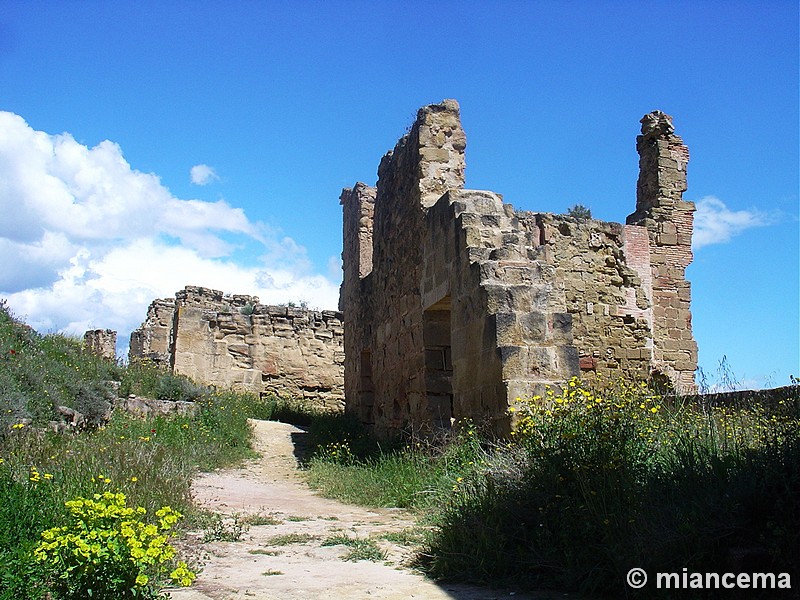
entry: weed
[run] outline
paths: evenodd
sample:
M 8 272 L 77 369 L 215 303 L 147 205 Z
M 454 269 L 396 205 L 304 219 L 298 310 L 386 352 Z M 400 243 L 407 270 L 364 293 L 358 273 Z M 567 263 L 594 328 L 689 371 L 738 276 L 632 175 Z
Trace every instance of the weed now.
M 254 514 L 242 516 L 239 520 L 243 523 L 250 526 L 256 526 L 277 525 L 282 523 L 282 521 L 271 515 L 265 515 L 260 513 L 258 514 Z
M 328 546 L 343 545 L 349 548 L 348 553 L 343 556 L 341 560 L 350 561 L 366 560 L 375 562 L 385 560 L 387 556 L 386 552 L 380 549 L 376 542 L 367 538 L 352 537 L 346 534 L 338 534 L 327 538 L 322 542 L 322 546 Z
M 288 534 L 277 535 L 270 538 L 266 541 L 266 544 L 272 546 L 284 546 L 294 544 L 303 544 L 316 539 L 319 537 L 311 534 L 290 533 Z
M 281 575 L 285 574 L 282 571 L 269 569 L 261 574 L 264 576 L 270 576 Z
M 223 518 L 219 513 L 214 513 L 211 517 L 203 537 L 203 543 L 214 542 L 234 542 L 241 541 L 242 537 L 249 529 L 248 523 L 242 520 L 237 513 L 228 518 Z
M 248 551 L 249 554 L 258 555 L 277 556 L 281 554 L 280 551 L 261 549 L 253 549 Z

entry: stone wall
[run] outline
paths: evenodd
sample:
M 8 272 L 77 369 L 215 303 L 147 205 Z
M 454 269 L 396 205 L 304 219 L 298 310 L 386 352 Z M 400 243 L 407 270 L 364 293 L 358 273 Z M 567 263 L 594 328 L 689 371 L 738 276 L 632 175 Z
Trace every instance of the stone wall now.
M 83 342 L 86 349 L 90 352 L 102 358 L 109 360 L 116 360 L 116 342 L 117 332 L 109 329 L 97 329 L 91 330 L 85 332 Z
M 145 358 L 163 367 L 171 367 L 171 359 L 172 329 L 175 310 L 175 302 L 174 298 L 154 300 L 149 306 L 146 318 L 141 327 L 131 333 L 129 349 L 129 358 L 136 359 Z
M 573 376 L 656 378 L 683 393 L 694 391 L 696 354 L 689 313 L 689 288 L 683 272 L 690 259 L 692 204 L 681 200 L 688 152 L 666 125 L 672 121 L 660 112 L 646 116 L 639 144 L 641 173 L 637 209 L 627 225 L 548 214 L 516 211 L 496 193 L 463 189 L 465 138 L 456 101 L 421 108 L 414 126 L 381 161 L 376 189 L 361 183 L 343 191 L 344 275 L 340 303 L 345 322 L 345 385 L 348 409 L 382 435 L 402 428 L 439 429 L 465 417 L 490 422 L 499 433 L 508 429 L 507 408 L 519 397 L 534 395 Z
M 260 305 L 258 297 L 241 295 L 225 295 L 220 291 L 199 287 L 188 286 L 176 293 L 175 300 L 156 300 L 151 304 L 144 324 L 131 335 L 130 360 L 149 358 L 168 365 L 173 371 L 203 383 L 247 390 L 263 395 L 274 394 L 283 397 L 301 399 L 325 408 L 341 408 L 343 401 L 343 331 L 341 314 L 334 311 L 313 311 L 299 308 Z

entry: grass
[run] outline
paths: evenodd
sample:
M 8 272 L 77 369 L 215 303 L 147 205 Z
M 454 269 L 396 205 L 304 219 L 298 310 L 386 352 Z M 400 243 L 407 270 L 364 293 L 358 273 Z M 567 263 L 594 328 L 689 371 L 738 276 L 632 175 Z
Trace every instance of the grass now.
M 427 538 L 425 530 L 417 527 L 412 528 L 407 528 L 397 532 L 389 532 L 381 535 L 381 538 L 393 543 L 399 544 L 405 546 L 418 546 L 424 543 Z
M 268 539 L 265 543 L 270 546 L 284 546 L 294 544 L 304 544 L 317 539 L 317 536 L 310 534 L 291 533 L 287 534 L 283 534 L 274 536 Z
M 465 423 L 458 434 L 434 443 L 422 440 L 414 440 L 402 446 L 396 441 L 383 448 L 362 432 L 355 432 L 348 415 L 327 415 L 324 436 L 318 435 L 312 425 L 311 434 L 315 449 L 307 463 L 306 479 L 312 487 L 322 490 L 326 494 L 350 503 L 372 506 L 412 508 L 421 510 L 436 505 L 459 478 L 471 472 L 482 454 L 481 441 L 474 427 Z M 336 419 L 340 420 L 342 431 L 340 441 L 330 442 L 326 441 L 335 437 Z
M 424 541 L 416 565 L 435 578 L 635 597 L 659 597 L 654 589 L 645 590 L 640 596 L 626 586 L 624 576 L 633 565 L 654 572 L 690 570 L 700 572 L 789 572 L 797 577 L 795 554 L 800 544 L 800 400 L 796 391 L 774 405 L 706 405 L 663 400 L 646 387 L 622 382 L 599 392 L 586 389 L 573 379 L 560 394 L 550 390 L 544 398 L 520 400 L 511 412 L 517 423 L 510 441 L 479 439 L 475 428 L 463 423 L 460 432 L 438 446 L 412 441 L 401 448 L 360 454 L 355 448 L 369 448 L 345 423 L 337 440 L 320 445 L 309 462 L 308 480 L 325 494 L 360 504 L 415 508 L 429 527 L 418 529 L 411 539 Z M 327 423 L 328 439 L 336 440 L 333 424 Z
M 206 517 L 192 506 L 189 485 L 196 472 L 233 464 L 254 454 L 250 448 L 251 431 L 246 418 L 277 409 L 279 401 L 263 402 L 249 394 L 211 390 L 146 363 L 127 366 L 100 359 L 84 351 L 81 341 L 59 335 L 41 335 L 15 319 L 0 301 L 0 600 L 23 597 L 36 600 L 50 593 L 42 566 L 31 559 L 31 552 L 45 529 L 65 523 L 68 517 L 65 501 L 107 491 L 124 493 L 130 505 L 144 508 L 149 516 L 166 505 L 184 514 L 183 527 L 201 525 Z M 197 409 L 194 415 L 137 419 L 115 410 L 106 422 L 118 386 L 119 394 L 134 394 L 165 399 L 194 401 Z M 49 432 L 48 423 L 58 418 L 57 406 L 68 406 L 88 416 L 85 428 L 66 433 Z
M 350 536 L 346 534 L 337 534 L 327 538 L 322 542 L 322 546 L 328 546 L 343 545 L 349 548 L 348 552 L 342 556 L 342 560 L 356 562 L 354 561 L 365 560 L 376 562 L 385 560 L 387 555 L 385 551 L 381 550 L 375 541 L 368 538 L 360 538 L 356 536 Z

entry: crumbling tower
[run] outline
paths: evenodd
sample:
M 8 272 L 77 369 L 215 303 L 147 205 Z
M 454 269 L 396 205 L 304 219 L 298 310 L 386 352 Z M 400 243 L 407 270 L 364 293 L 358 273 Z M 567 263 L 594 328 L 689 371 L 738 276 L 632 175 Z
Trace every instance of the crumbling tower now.
M 687 188 L 686 170 L 689 159 L 689 152 L 682 139 L 674 133 L 672 117 L 660 111 L 653 111 L 642 118 L 641 134 L 637 138 L 637 150 L 640 156 L 637 189 L 636 211 L 627 218 L 627 224 L 643 226 L 648 230 L 652 279 L 653 332 L 653 369 L 664 374 L 680 394 L 696 392 L 694 375 L 697 365 L 697 346 L 692 333 L 690 305 L 691 295 L 690 283 L 685 277 L 685 270 L 693 258 L 691 246 L 695 204 L 682 199 L 683 193 Z

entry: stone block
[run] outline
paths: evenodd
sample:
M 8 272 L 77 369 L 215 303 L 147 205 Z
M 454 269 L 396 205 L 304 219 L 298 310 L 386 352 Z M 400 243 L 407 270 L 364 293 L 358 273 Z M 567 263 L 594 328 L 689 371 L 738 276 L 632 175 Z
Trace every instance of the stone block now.
M 520 313 L 518 316 L 523 341 L 530 343 L 539 343 L 545 340 L 547 332 L 547 318 L 545 313 L 537 312 L 529 312 L 527 313 Z
M 499 313 L 493 315 L 498 345 L 507 346 L 520 345 L 523 341 L 522 329 L 517 322 L 517 313 Z
M 572 314 L 568 313 L 553 313 L 550 317 L 550 341 L 557 344 L 571 344 L 573 340 L 572 332 L 573 318 Z
M 444 349 L 425 349 L 425 365 L 427 369 L 442 371 L 445 369 L 445 364 Z

